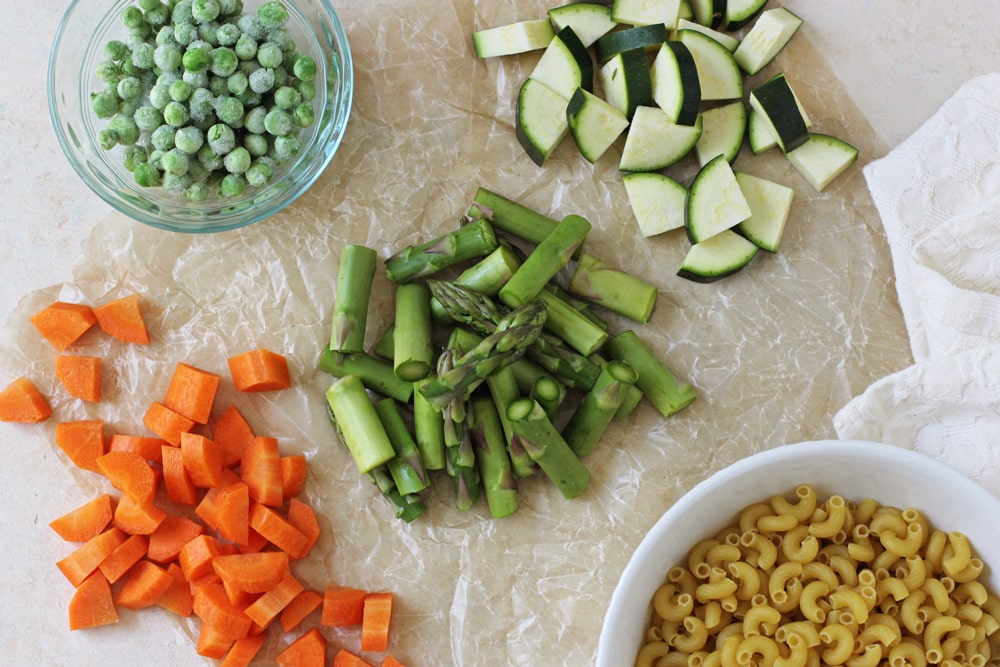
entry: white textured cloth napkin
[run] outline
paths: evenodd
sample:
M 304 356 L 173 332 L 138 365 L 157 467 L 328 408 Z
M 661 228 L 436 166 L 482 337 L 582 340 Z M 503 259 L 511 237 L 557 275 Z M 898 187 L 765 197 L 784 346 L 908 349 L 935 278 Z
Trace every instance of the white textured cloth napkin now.
M 1000 495 L 1000 72 L 973 79 L 956 92 L 921 128 L 886 156 L 865 166 L 864 174 L 886 231 L 894 266 L 899 299 L 911 341 L 915 365 L 876 382 L 837 413 L 833 422 L 839 437 L 884 442 L 914 449 L 942 460 Z

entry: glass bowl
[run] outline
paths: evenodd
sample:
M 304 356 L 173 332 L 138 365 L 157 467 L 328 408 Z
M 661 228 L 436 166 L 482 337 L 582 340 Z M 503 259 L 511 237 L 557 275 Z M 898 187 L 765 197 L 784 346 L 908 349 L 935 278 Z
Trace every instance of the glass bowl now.
M 235 229 L 262 220 L 288 206 L 313 184 L 330 162 L 344 136 L 351 108 L 353 89 L 352 58 L 344 28 L 329 0 L 283 0 L 289 15 L 286 27 L 298 51 L 316 60 L 315 98 L 311 101 L 316 120 L 299 133 L 303 147 L 275 170 L 271 180 L 259 187 L 249 186 L 237 197 L 224 197 L 212 192 L 202 201 L 193 201 L 184 194 L 161 187 L 141 187 L 124 164 L 122 145 L 106 151 L 99 143 L 98 134 L 109 122 L 98 118 L 92 108 L 91 95 L 108 87 L 97 75 L 97 65 L 105 59 L 104 46 L 111 40 L 125 40 L 129 32 L 121 18 L 125 9 L 136 4 L 134 0 L 72 0 L 59 26 L 50 54 L 47 83 L 49 112 L 59 142 L 71 165 L 90 189 L 116 210 L 140 222 L 168 231 L 202 233 Z M 254 12 L 264 0 L 245 0 L 243 14 Z

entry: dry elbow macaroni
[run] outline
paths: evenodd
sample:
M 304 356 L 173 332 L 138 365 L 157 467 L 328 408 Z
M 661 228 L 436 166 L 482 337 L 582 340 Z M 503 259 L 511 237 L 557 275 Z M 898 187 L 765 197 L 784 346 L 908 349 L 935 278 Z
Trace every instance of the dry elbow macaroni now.
M 673 567 L 653 597 L 653 613 L 635 667 L 809 667 L 823 665 L 853 667 L 924 667 L 928 665 L 985 667 L 1000 664 L 1000 599 L 978 580 L 984 566 L 964 533 L 934 530 L 919 510 L 883 506 L 871 498 L 852 503 L 837 495 L 820 500 L 813 487 L 804 483 L 795 489 L 793 499 L 778 497 L 746 507 L 734 525 L 690 548 L 685 564 Z

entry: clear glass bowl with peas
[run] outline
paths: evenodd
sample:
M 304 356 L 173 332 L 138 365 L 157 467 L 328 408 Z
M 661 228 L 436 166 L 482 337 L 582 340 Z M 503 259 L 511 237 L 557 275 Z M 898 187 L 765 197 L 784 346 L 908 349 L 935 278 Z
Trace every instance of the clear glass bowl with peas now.
M 140 222 L 175 232 L 213 232 L 237 228 L 262 220 L 287 206 L 311 186 L 329 164 L 346 130 L 353 94 L 352 59 L 344 28 L 327 0 L 96 0 L 72 0 L 60 24 L 51 50 L 48 72 L 49 110 L 57 137 L 74 170 L 98 196 L 120 212 Z

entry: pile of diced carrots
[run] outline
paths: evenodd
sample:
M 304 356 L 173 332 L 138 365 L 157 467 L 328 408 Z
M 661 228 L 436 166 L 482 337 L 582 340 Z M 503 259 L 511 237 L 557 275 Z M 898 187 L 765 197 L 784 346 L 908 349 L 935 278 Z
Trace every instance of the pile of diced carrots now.
M 150 434 L 108 434 L 100 419 L 57 422 L 55 442 L 73 464 L 104 477 L 117 493 L 107 492 L 51 521 L 50 527 L 67 542 L 79 544 L 56 565 L 75 588 L 69 607 L 69 628 L 73 630 L 115 623 L 121 609 L 138 610 L 155 605 L 185 617 L 194 615 L 201 621 L 196 651 L 229 667 L 249 665 L 267 640 L 271 626 L 297 636 L 274 657 L 280 666 L 325 666 L 328 653 L 334 653 L 320 627 L 360 627 L 360 651 L 387 653 L 394 595 L 333 584 L 320 591 L 306 587 L 293 573 L 293 562 L 308 557 L 322 530 L 313 508 L 300 497 L 308 474 L 305 455 L 282 455 L 276 438 L 256 434 L 235 404 L 216 412 L 215 398 L 223 378 L 218 374 L 178 361 L 165 395 L 151 401 L 141 420 Z M 59 352 L 54 373 L 69 395 L 85 401 L 101 401 L 101 359 L 66 352 L 94 325 L 119 342 L 144 345 L 150 340 L 137 294 L 95 306 L 57 301 L 31 317 L 38 330 Z M 226 359 L 233 387 L 241 391 L 278 391 L 292 385 L 285 356 L 260 348 Z M 28 378 L 22 376 L 0 391 L 0 421 L 39 422 L 53 416 L 49 401 Z M 333 655 L 333 667 L 360 667 L 372 664 L 342 647 Z M 386 653 L 381 667 L 401 667 L 401 663 Z

